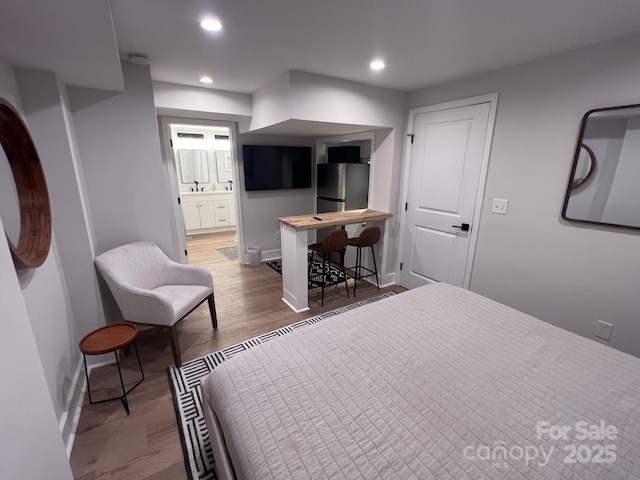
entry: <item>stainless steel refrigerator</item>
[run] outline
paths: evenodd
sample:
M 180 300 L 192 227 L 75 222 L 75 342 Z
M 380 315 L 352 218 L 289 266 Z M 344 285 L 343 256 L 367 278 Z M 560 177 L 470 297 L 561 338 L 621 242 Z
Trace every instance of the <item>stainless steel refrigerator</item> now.
M 332 212 L 368 208 L 369 173 L 370 169 L 369 164 L 326 163 L 317 165 L 317 213 Z M 317 241 L 321 241 L 334 228 L 318 230 L 317 235 Z

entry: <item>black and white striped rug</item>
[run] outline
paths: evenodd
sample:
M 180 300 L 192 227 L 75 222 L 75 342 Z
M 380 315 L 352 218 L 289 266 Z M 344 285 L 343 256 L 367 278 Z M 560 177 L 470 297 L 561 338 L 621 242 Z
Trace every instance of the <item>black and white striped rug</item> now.
M 314 258 L 309 268 L 308 279 L 308 289 L 318 288 L 321 287 L 324 275 L 322 262 Z M 332 285 L 346 281 L 344 273 L 330 265 L 326 274 L 327 278 L 327 283 Z M 267 265 L 282 275 L 282 266 L 281 259 L 277 259 L 277 260 L 266 262 Z
M 202 400 L 200 386 L 200 379 L 209 373 L 218 365 L 237 354 L 255 347 L 272 339 L 289 333 L 305 326 L 317 323 L 325 319 L 396 294 L 390 291 L 389 293 L 351 304 L 267 333 L 230 347 L 191 361 L 183 363 L 182 368 L 168 367 L 168 373 L 184 455 L 187 474 L 190 480 L 211 480 L 216 479 L 213 456 L 202 408 Z

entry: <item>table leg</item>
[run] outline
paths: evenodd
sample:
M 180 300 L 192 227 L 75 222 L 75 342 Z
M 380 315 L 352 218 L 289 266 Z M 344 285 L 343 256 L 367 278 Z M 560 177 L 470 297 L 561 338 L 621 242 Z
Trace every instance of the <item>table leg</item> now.
M 118 371 L 119 376 L 123 394 L 121 398 L 123 404 L 128 416 L 130 413 L 129 408 L 126 396 L 126 392 L 121 372 L 121 369 L 117 353 L 117 351 L 114 351 L 114 353 L 116 360 Z
M 309 310 L 308 303 L 308 279 L 307 262 L 308 230 L 296 230 L 289 226 L 281 223 L 282 278 L 283 282 L 283 301 L 293 310 L 297 313 Z
M 86 359 L 86 356 L 83 352 L 83 358 L 87 383 L 87 388 L 90 404 L 96 404 L 103 403 L 115 400 L 121 400 L 128 415 L 130 414 L 128 403 L 126 395 L 132 391 L 144 381 L 145 377 L 139 354 L 135 340 L 131 343 L 133 343 L 141 375 L 141 379 L 129 389 L 125 390 L 119 359 L 117 354 L 117 350 L 113 351 L 114 355 L 115 355 L 117 367 L 123 395 L 119 397 L 109 398 L 97 401 L 93 401 L 90 388 L 89 377 Z

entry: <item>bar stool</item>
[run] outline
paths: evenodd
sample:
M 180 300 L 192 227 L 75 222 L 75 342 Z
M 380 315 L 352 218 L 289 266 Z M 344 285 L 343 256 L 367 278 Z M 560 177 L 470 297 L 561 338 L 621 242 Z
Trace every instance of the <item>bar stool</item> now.
M 379 290 L 379 285 L 377 268 L 373 246 L 380 240 L 381 236 L 380 228 L 376 226 L 372 226 L 364 229 L 358 237 L 349 238 L 347 242 L 347 246 L 353 246 L 357 248 L 356 255 L 356 265 L 350 269 L 355 271 L 354 282 L 354 298 L 356 295 L 357 280 L 375 275 L 376 279 L 376 284 Z M 367 247 L 371 248 L 374 270 L 362 266 L 362 249 Z M 369 273 L 362 275 L 363 270 Z
M 311 280 L 311 267 L 314 253 L 322 254 L 322 279 L 321 283 L 322 291 L 322 307 L 324 304 L 324 292 L 325 286 L 335 285 L 339 282 L 340 278 L 333 282 L 329 279 L 330 267 L 330 257 L 331 253 L 340 253 L 340 272 L 343 276 L 348 298 L 349 294 L 344 264 L 344 255 L 348 239 L 346 231 L 342 229 L 338 229 L 333 231 L 327 235 L 323 241 L 309 245 L 308 248 L 311 252 L 309 258 L 309 277 Z

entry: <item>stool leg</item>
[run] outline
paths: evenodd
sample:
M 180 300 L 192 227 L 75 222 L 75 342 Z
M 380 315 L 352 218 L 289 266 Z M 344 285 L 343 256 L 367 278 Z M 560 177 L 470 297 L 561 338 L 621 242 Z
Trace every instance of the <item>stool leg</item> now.
M 324 292 L 327 279 L 327 275 L 325 271 L 326 257 L 327 253 L 323 253 L 322 275 L 322 284 L 321 289 L 322 287 L 321 294 L 321 306 L 325 305 L 324 304 Z
M 376 282 L 378 290 L 379 290 L 380 287 L 379 286 L 378 274 L 376 262 L 375 258 L 375 254 L 374 249 L 372 244 L 371 248 L 375 274 L 376 278 Z
M 361 278 L 361 247 L 358 246 L 356 252 L 356 264 L 355 268 L 354 287 L 354 299 L 356 296 L 356 289 L 359 278 Z
M 340 251 L 341 271 L 341 272 L 343 276 L 348 299 L 349 297 L 349 291 L 347 282 L 347 278 L 344 263 L 345 254 L 346 250 L 346 246 L 344 249 Z M 355 297 L 355 292 L 354 295 Z
M 126 396 L 126 392 L 121 372 L 121 369 L 117 353 L 117 351 L 114 351 L 114 353 L 116 360 L 119 376 L 123 394 L 121 398 L 126 411 L 128 416 L 130 413 L 129 408 Z M 136 347 L 136 351 L 137 353 L 137 349 Z

